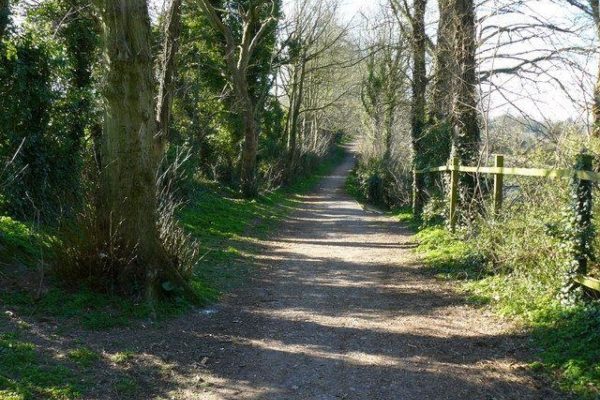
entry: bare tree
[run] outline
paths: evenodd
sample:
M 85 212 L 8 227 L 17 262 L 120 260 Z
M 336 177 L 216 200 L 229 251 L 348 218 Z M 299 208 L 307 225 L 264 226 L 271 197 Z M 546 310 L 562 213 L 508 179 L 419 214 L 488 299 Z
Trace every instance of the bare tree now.
M 561 0 L 580 10 L 590 17 L 593 22 L 596 32 L 597 39 L 600 40 L 600 0 L 589 0 L 585 1 L 575 0 Z M 592 123 L 592 135 L 595 137 L 600 137 L 600 64 L 599 62 L 596 77 L 596 82 L 594 86 L 593 96 L 592 113 L 593 122 Z
M 325 106 L 333 106 L 322 96 L 326 87 L 336 78 L 335 69 L 341 70 L 351 64 L 347 53 L 340 50 L 348 34 L 348 27 L 340 24 L 336 16 L 338 12 L 338 1 L 329 1 L 302 0 L 295 5 L 288 17 L 284 35 L 285 56 L 279 78 L 287 101 L 288 111 L 285 126 L 287 136 L 288 158 L 286 168 L 286 178 L 290 178 L 294 175 L 303 147 L 302 136 L 307 144 L 311 142 L 313 149 L 317 146 L 318 118 L 319 112 L 324 110 Z M 311 137 L 306 139 L 305 133 Z
M 363 80 L 361 96 L 363 107 L 373 122 L 374 138 L 376 143 L 383 145 L 382 151 L 384 164 L 389 168 L 392 156 L 394 135 L 393 133 L 397 123 L 399 108 L 404 104 L 408 83 L 407 72 L 409 68 L 410 50 L 405 36 L 394 20 L 387 15 L 383 14 L 378 19 L 378 25 L 370 29 L 375 35 L 372 46 L 373 50 L 366 60 L 366 76 Z M 390 12 L 384 8 L 383 13 Z

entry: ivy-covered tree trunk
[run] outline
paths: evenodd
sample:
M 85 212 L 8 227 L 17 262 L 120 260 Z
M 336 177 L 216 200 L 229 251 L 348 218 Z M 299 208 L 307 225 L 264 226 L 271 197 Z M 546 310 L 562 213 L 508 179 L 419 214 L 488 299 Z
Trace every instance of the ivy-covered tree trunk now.
M 565 230 L 562 235 L 563 242 L 561 248 L 564 255 L 567 259 L 565 282 L 561 292 L 562 302 L 569 304 L 574 304 L 582 299 L 588 291 L 574 280 L 578 275 L 586 275 L 589 262 L 595 261 L 593 244 L 596 234 L 593 222 L 593 182 L 585 180 L 581 180 L 574 176 L 570 184 L 571 202 L 566 211 L 564 220 Z M 576 159 L 573 170 L 591 170 L 593 166 L 593 156 L 581 152 Z
M 594 91 L 594 97 L 592 109 L 593 123 L 592 135 L 597 138 L 600 138 L 600 63 L 599 63 L 597 71 L 596 81 Z M 589 2 L 591 7 L 592 15 L 596 30 L 596 35 L 599 40 L 600 38 L 600 2 L 597 0 L 590 0 Z
M 156 174 L 158 161 L 153 149 L 157 126 L 155 116 L 155 82 L 153 74 L 153 58 L 151 52 L 150 20 L 146 0 L 104 0 L 101 4 L 101 13 L 105 30 L 105 55 L 108 68 L 104 92 L 106 104 L 101 152 L 104 164 L 101 179 L 101 226 L 106 235 L 117 241 L 120 250 L 131 254 L 136 271 L 120 271 L 145 280 L 148 296 L 154 299 L 160 271 L 168 269 L 170 262 L 160 242 L 157 224 Z
M 450 156 L 452 137 L 450 118 L 451 114 L 453 88 L 452 83 L 456 70 L 453 60 L 452 49 L 452 41 L 454 37 L 452 0 L 438 0 L 438 6 L 439 14 L 437 42 L 434 54 L 434 70 L 429 109 L 429 124 L 428 141 L 431 145 L 429 153 L 429 160 L 431 165 L 442 165 L 446 163 Z
M 457 75 L 454 87 L 453 112 L 453 132 L 452 153 L 459 158 L 462 165 L 475 165 L 478 161 L 481 139 L 477 108 L 476 47 L 475 13 L 473 0 L 454 0 L 455 8 L 455 41 L 454 52 L 456 59 Z M 463 205 L 471 202 L 475 195 L 476 177 L 471 174 L 461 174 L 461 197 Z
M 426 89 L 427 84 L 426 59 L 425 55 L 426 49 L 425 19 L 426 4 L 426 0 L 414 0 L 413 4 L 412 31 L 413 69 L 411 118 L 411 135 L 413 151 L 413 168 L 418 170 L 425 167 L 425 162 L 426 152 L 424 136 L 425 121 Z M 416 216 L 420 216 L 422 212 L 425 200 L 424 174 L 413 174 L 413 211 Z
M 431 88 L 431 101 L 429 109 L 429 115 L 432 122 L 436 123 L 445 121 L 450 117 L 452 102 L 452 77 L 455 72 L 452 56 L 453 24 L 453 19 L 452 0 L 438 0 L 438 9 L 439 13 L 437 42 L 435 47 L 434 58 L 434 73 Z M 448 142 L 450 142 L 450 136 L 448 136 Z
M 91 90 L 93 81 L 92 72 L 92 67 L 97 58 L 100 41 L 100 23 L 94 11 L 90 8 L 91 0 L 64 0 L 64 10 L 67 16 L 62 20 L 57 22 L 61 28 L 59 32 L 65 43 L 69 60 L 71 77 L 68 95 L 72 102 L 72 118 L 70 123 L 68 135 L 70 139 L 70 152 L 72 156 L 72 163 L 69 168 L 77 169 L 77 162 L 87 127 L 92 124 L 91 131 L 96 134 L 92 139 L 97 140 L 97 132 L 101 130 L 100 122 L 92 121 L 92 112 L 93 103 Z

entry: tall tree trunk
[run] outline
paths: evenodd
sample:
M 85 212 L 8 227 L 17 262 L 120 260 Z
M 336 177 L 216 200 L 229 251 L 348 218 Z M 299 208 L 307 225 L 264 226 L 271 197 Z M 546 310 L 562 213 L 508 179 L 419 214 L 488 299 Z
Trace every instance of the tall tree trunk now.
M 246 74 L 246 71 L 237 71 L 233 76 L 234 86 L 237 98 L 237 106 L 242 117 L 243 131 L 244 142 L 242 146 L 240 180 L 240 188 L 243 196 L 247 198 L 255 197 L 258 193 L 258 185 L 256 172 L 257 166 L 258 140 L 258 135 L 255 111 L 255 105 L 250 92 Z
M 439 14 L 437 40 L 434 55 L 434 71 L 430 97 L 427 140 L 430 145 L 428 152 L 428 158 L 429 166 L 434 166 L 446 164 L 450 157 L 452 142 L 452 128 L 451 119 L 453 95 L 453 79 L 456 74 L 456 65 L 453 58 L 452 50 L 454 34 L 453 11 L 454 5 L 452 0 L 438 0 L 438 8 Z M 444 178 L 441 174 L 430 178 L 427 184 L 429 191 L 444 191 Z
M 101 8 L 105 31 L 105 48 L 108 71 L 105 90 L 106 106 L 101 150 L 104 166 L 101 179 L 102 215 L 104 219 L 103 230 L 115 232 L 120 247 L 134 256 L 138 277 L 145 280 L 149 298 L 154 298 L 161 269 L 166 269 L 170 262 L 160 242 L 157 226 L 156 176 L 158 161 L 153 152 L 154 140 L 157 130 L 155 115 L 155 81 L 153 75 L 153 58 L 151 52 L 151 40 L 150 21 L 146 0 L 103 0 Z
M 445 122 L 449 117 L 451 112 L 452 94 L 452 78 L 454 69 L 452 55 L 453 21 L 452 0 L 438 0 L 438 8 L 439 14 L 437 42 L 434 54 L 434 74 L 431 89 L 431 103 L 429 108 L 430 118 L 433 123 Z M 450 142 L 450 134 L 447 141 Z
M 5 36 L 7 27 L 10 20 L 10 0 L 0 0 L 0 40 L 2 40 Z
M 413 169 L 422 169 L 425 165 L 424 161 L 426 149 L 424 145 L 423 134 L 425 123 L 425 98 L 427 82 L 426 69 L 426 60 L 425 56 L 426 48 L 425 22 L 426 0 L 413 0 L 412 33 L 413 69 L 411 120 L 411 135 L 413 151 Z M 416 216 L 420 216 L 423 209 L 425 198 L 424 183 L 423 174 L 414 174 L 413 185 L 413 211 Z
M 298 64 L 294 65 L 292 89 L 292 95 L 290 101 L 290 105 L 289 116 L 287 125 L 288 139 L 288 156 L 286 162 L 286 181 L 290 182 L 291 179 L 297 166 L 298 156 L 298 130 L 299 118 L 304 92 L 305 70 L 306 64 L 304 60 L 300 60 Z
M 599 62 L 597 73 L 596 82 L 594 90 L 594 96 L 592 112 L 593 121 L 592 134 L 593 137 L 600 138 L 600 64 Z M 592 12 L 592 15 L 596 29 L 596 34 L 598 39 L 600 40 L 600 0 L 589 0 Z
M 161 67 L 159 81 L 159 88 L 157 110 L 157 114 L 158 132 L 156 144 L 156 151 L 159 156 L 163 155 L 169 136 L 169 127 L 174 87 L 174 82 L 176 78 L 177 64 L 177 55 L 179 48 L 179 41 L 181 29 L 181 10 L 182 0 L 172 0 L 166 17 L 165 26 L 164 40 L 161 59 Z
M 453 105 L 453 142 L 452 153 L 459 158 L 462 165 L 474 165 L 478 160 L 481 139 L 477 107 L 477 93 L 476 63 L 475 14 L 473 0 L 455 0 L 455 21 L 456 25 L 455 32 L 455 52 L 458 74 L 455 84 L 455 89 Z M 470 174 L 463 174 L 461 178 L 462 194 L 463 201 L 469 202 L 475 197 L 476 177 Z
M 253 103 L 249 96 L 243 100 L 244 104 L 242 111 L 243 115 L 244 139 L 242 150 L 241 169 L 241 175 L 240 179 L 242 195 L 247 198 L 255 197 L 258 193 L 258 185 L 256 173 L 257 166 L 258 136 Z

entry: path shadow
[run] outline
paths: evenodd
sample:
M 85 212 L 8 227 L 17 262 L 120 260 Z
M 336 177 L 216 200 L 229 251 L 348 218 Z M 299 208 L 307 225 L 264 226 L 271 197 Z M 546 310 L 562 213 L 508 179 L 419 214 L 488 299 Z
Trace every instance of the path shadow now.
M 517 367 L 530 360 L 525 337 L 485 326 L 492 321 L 466 305 L 464 298 L 445 284 L 423 275 L 411 256 L 412 240 L 407 229 L 384 215 L 366 212 L 340 190 L 351 164 L 349 159 L 335 174 L 323 181 L 316 193 L 304 197 L 302 205 L 270 240 L 256 245 L 252 251 L 263 267 L 248 285 L 230 296 L 223 304 L 187 315 L 157 327 L 119 329 L 106 333 L 78 332 L 79 340 L 109 354 L 129 349 L 136 355 L 127 365 L 127 373 L 140 382 L 140 389 L 131 397 L 136 399 L 307 400 L 410 400 L 563 399 L 567 397 L 553 391 L 546 383 L 535 380 Z M 93 399 L 113 399 L 112 394 L 95 388 Z M 107 373 L 116 366 L 105 362 Z

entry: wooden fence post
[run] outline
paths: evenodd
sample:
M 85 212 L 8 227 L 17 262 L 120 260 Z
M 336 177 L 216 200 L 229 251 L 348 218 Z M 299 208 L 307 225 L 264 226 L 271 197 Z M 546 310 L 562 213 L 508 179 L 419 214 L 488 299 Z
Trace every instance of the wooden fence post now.
M 494 216 L 498 214 L 502 206 L 503 200 L 503 174 L 494 174 L 493 205 Z M 504 155 L 495 155 L 495 168 L 504 168 Z
M 457 221 L 457 215 L 458 195 L 459 173 L 458 169 L 460 164 L 460 161 L 458 157 L 454 157 L 451 159 L 450 170 L 451 178 L 450 183 L 449 210 L 449 216 L 450 230 L 454 231 Z

